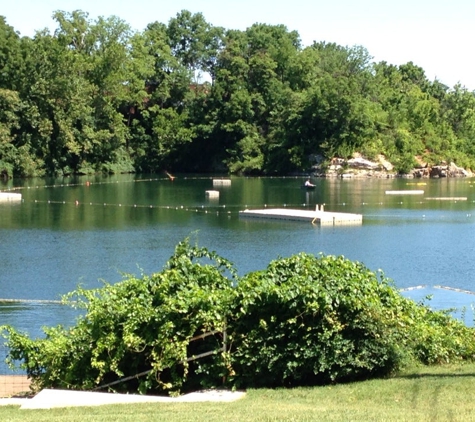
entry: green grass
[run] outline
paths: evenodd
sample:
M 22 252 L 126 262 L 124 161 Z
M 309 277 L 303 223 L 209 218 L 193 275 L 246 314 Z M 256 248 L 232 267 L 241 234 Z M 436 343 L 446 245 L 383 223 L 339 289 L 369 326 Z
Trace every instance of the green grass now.
M 95 421 L 165 421 L 169 422 L 200 421 L 212 422 L 275 421 L 444 421 L 475 421 L 475 401 L 473 397 L 475 389 L 475 364 L 430 367 L 416 367 L 393 378 L 322 387 L 286 389 L 258 389 L 248 390 L 245 398 L 231 403 L 166 403 L 115 405 L 44 410 L 20 410 L 18 406 L 10 406 L 0 407 L 0 418 L 1 422 L 12 421 L 32 422 L 51 421 L 76 421 L 80 422 Z

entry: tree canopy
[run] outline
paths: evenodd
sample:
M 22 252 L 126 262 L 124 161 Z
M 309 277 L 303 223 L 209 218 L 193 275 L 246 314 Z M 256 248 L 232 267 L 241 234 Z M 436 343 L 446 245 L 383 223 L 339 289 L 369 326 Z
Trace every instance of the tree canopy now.
M 0 18 L 0 173 L 9 177 L 76 174 L 100 172 L 157 172 L 165 169 L 184 172 L 218 171 L 248 174 L 273 174 L 308 170 L 312 164 L 311 157 L 317 154 L 327 159 L 337 156 L 348 158 L 357 151 L 371 159 L 382 153 L 403 172 L 419 157 L 430 165 L 452 160 L 462 167 L 475 168 L 475 94 L 460 85 L 448 88 L 437 80 L 429 81 L 422 68 L 411 62 L 401 65 L 375 62 L 364 46 L 343 46 L 322 40 L 304 48 L 297 32 L 288 30 L 284 25 L 255 24 L 245 30 L 217 27 L 208 22 L 202 14 L 182 10 L 167 23 L 152 21 L 142 32 L 132 31 L 128 23 L 114 16 L 91 20 L 87 12 L 76 10 L 72 12 L 55 11 L 53 15 L 58 27 L 51 33 L 39 30 L 32 38 L 19 36 L 4 17 Z

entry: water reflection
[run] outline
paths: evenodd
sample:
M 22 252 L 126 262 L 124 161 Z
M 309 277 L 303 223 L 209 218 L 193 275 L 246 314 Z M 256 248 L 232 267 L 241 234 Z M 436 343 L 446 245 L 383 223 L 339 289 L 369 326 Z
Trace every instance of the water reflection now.
M 54 179 L 36 179 L 2 182 L 1 189 L 15 189 L 23 195 L 22 203 L 0 203 L 0 299 L 57 300 L 80 283 L 88 288 L 101 287 L 102 279 L 112 283 L 121 280 L 124 272 L 136 275 L 160 271 L 173 252 L 175 245 L 186 237 L 234 262 L 239 274 L 262 269 L 272 260 L 301 252 L 340 255 L 363 263 L 372 270 L 382 269 L 400 289 L 417 285 L 439 285 L 475 291 L 475 240 L 474 183 L 468 179 L 444 179 L 424 181 L 425 185 L 412 185 L 416 182 L 400 179 L 317 179 L 315 191 L 301 190 L 302 177 L 231 177 L 231 186 L 215 186 L 212 175 L 177 175 L 173 181 L 162 175 L 121 175 Z M 363 214 L 362 226 L 320 227 L 307 223 L 240 219 L 238 213 L 245 208 L 285 207 L 314 210 L 317 204 L 324 204 L 327 211 Z M 64 314 L 40 306 L 31 308 L 4 309 L 0 316 L 36 313 L 35 317 L 24 317 L 25 324 L 36 321 L 48 326 L 50 321 L 61 323 Z M 423 195 L 385 195 L 386 190 L 411 190 L 425 190 Z M 212 200 L 205 195 L 207 190 L 219 190 L 219 197 Z M 466 200 L 427 200 L 434 197 L 466 197 Z M 21 327 L 21 317 L 14 320 Z

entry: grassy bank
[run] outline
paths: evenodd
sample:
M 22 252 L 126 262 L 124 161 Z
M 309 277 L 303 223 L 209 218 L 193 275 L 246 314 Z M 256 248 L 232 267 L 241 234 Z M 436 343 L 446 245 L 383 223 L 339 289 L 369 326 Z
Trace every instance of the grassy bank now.
M 44 410 L 21 410 L 16 406 L 0 407 L 0 420 L 29 422 L 52 421 L 155 421 L 179 422 L 188 421 L 222 422 L 227 421 L 403 421 L 475 421 L 475 403 L 472 398 L 475 385 L 475 364 L 466 365 L 413 368 L 394 378 L 323 387 L 269 390 L 271 389 L 248 390 L 245 398 L 232 403 L 167 403 L 120 405 Z

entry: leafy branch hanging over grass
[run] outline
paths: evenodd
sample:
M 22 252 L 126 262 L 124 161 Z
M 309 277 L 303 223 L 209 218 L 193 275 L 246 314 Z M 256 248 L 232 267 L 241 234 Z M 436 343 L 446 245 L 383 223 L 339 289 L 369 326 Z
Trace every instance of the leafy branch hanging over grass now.
M 139 278 L 131 276 L 116 284 L 93 290 L 79 288 L 65 297 L 67 303 L 84 308 L 84 313 L 72 328 L 55 327 L 45 329 L 45 339 L 32 339 L 8 326 L 0 327 L 10 349 L 8 361 L 12 366 L 19 362 L 31 378 L 35 389 L 48 387 L 90 390 L 129 377 L 133 379 L 113 385 L 118 391 L 163 392 L 173 393 L 197 388 L 218 386 L 239 387 L 314 385 L 390 375 L 414 360 L 427 364 L 474 360 L 475 352 L 474 331 L 445 312 L 435 312 L 402 296 L 383 274 L 370 271 L 363 264 L 332 256 L 301 254 L 272 261 L 265 270 L 250 273 L 239 279 L 232 263 L 204 248 L 192 247 L 187 239 L 179 243 L 163 271 Z M 205 351 L 216 351 L 214 355 L 192 362 L 186 359 Z M 190 344 L 194 336 L 211 331 L 217 333 Z M 227 349 L 223 351 L 223 329 L 228 336 Z M 133 378 L 142 372 L 145 376 Z
M 132 277 L 113 285 L 107 284 L 102 289 L 87 290 L 80 288 L 66 296 L 65 301 L 85 309 L 84 316 L 80 317 L 74 327 L 66 329 L 60 327 L 45 329 L 46 338 L 33 340 L 7 327 L 11 360 L 19 360 L 38 388 L 50 387 L 80 389 L 91 389 L 126 376 L 132 375 L 151 369 L 150 373 L 136 384 L 118 384 L 119 389 L 137 389 L 141 391 L 178 389 L 187 377 L 187 362 L 187 348 L 190 338 L 199 333 L 223 328 L 224 317 L 232 299 L 233 290 L 230 286 L 236 274 L 230 263 L 215 254 L 204 249 L 192 247 L 186 241 L 179 244 L 162 272 L 139 278 Z M 202 264 L 205 259 L 214 260 L 214 264 Z M 231 280 L 224 275 L 224 271 L 231 275 Z M 216 343 L 209 346 L 216 348 Z M 214 341 L 208 338 L 207 343 Z

